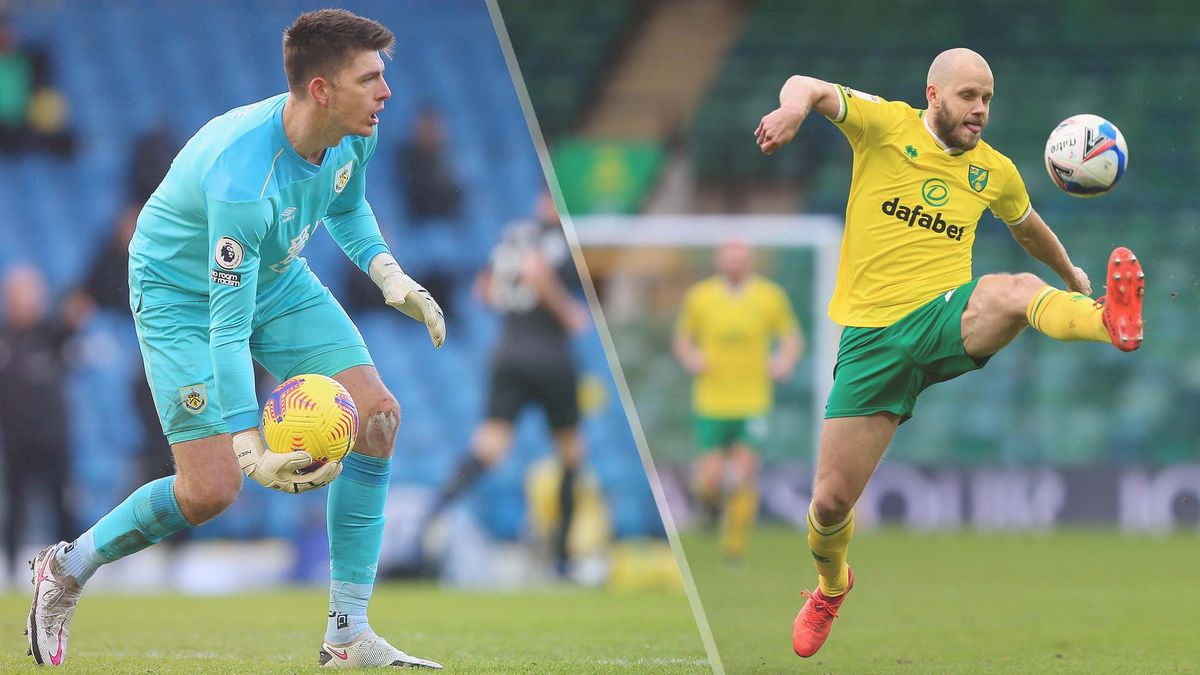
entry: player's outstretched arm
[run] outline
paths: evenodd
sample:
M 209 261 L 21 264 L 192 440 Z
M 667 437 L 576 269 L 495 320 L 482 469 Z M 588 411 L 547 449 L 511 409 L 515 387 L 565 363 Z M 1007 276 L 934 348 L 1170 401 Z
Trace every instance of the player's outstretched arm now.
M 1083 270 L 1072 263 L 1065 248 L 1054 233 L 1035 211 L 1031 208 L 1029 213 L 1023 221 L 1010 227 L 1011 234 L 1027 253 L 1048 266 L 1061 277 L 1069 290 L 1090 296 L 1092 290 L 1089 278 Z
M 755 132 L 756 141 L 764 154 L 770 155 L 793 139 L 803 121 L 813 109 L 830 118 L 836 117 L 840 109 L 840 99 L 833 84 L 807 76 L 794 75 L 786 81 L 780 92 L 780 106 L 762 118 Z
M 390 253 L 380 253 L 371 260 L 369 267 L 369 274 L 371 278 L 382 291 L 386 303 L 407 316 L 425 324 L 435 347 L 440 347 L 444 342 L 446 330 L 443 311 L 427 290 L 407 275 Z

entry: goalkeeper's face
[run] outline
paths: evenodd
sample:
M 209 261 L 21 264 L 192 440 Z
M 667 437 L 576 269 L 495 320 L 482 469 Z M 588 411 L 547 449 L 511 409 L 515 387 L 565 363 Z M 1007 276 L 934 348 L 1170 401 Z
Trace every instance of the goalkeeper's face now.
M 378 114 L 384 107 L 384 103 L 392 94 L 383 77 L 384 64 L 378 51 L 367 50 L 358 53 L 331 79 L 328 111 L 332 122 L 342 129 L 345 135 L 371 136 L 378 121 Z
M 930 101 L 930 122 L 935 132 L 942 141 L 951 147 L 969 151 L 976 147 L 989 120 L 990 101 L 993 95 L 993 84 L 991 72 L 985 67 L 965 67 L 940 86 L 931 84 Z

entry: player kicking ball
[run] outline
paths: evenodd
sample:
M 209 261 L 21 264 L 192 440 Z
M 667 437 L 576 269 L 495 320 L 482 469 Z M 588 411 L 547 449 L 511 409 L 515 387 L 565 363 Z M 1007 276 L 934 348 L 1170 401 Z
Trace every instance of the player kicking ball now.
M 386 303 L 426 325 L 435 347 L 445 339 L 444 314 L 428 292 L 402 271 L 387 248 L 365 195 L 365 167 L 377 148 L 377 114 L 391 94 L 383 76 L 382 53 L 390 55 L 395 36 L 383 25 L 339 9 L 302 14 L 284 34 L 283 49 L 289 92 L 229 112 L 210 121 L 187 143 L 142 211 L 130 247 L 130 299 L 149 384 L 178 468 L 176 474 L 144 485 L 74 541 L 46 547 L 33 561 L 34 600 L 26 623 L 30 652 L 40 666 L 65 663 L 70 625 L 85 583 L 101 566 L 140 551 L 181 530 L 208 522 L 235 501 L 246 475 L 267 487 L 294 494 L 329 484 L 328 511 L 331 570 L 329 613 L 319 662 L 326 667 L 399 666 L 441 668 L 439 664 L 407 655 L 373 632 L 366 617 L 382 541 L 391 456 L 399 421 L 399 405 L 380 380 L 360 334 L 337 302 L 298 255 L 321 221 L 345 253 L 380 286 Z M 301 474 L 312 458 L 306 452 L 266 453 L 258 428 L 259 412 L 253 380 L 252 357 L 282 381 L 302 372 L 332 376 L 349 391 L 366 423 L 356 445 L 343 461 Z
M 853 509 L 900 423 L 910 418 L 921 390 L 979 368 L 1028 326 L 1056 340 L 1107 342 L 1126 352 L 1141 346 L 1144 278 L 1138 259 L 1125 247 L 1114 249 L 1109 261 L 1104 298 L 1092 301 L 1090 281 L 1033 208 L 1014 163 L 980 139 L 988 121 L 994 82 L 989 66 L 979 54 L 961 47 L 938 54 L 929 70 L 926 91 L 926 111 L 808 77 L 792 76 L 780 91 L 780 107 L 763 117 L 754 135 L 762 151 L 769 155 L 790 141 L 812 109 L 827 117 L 846 135 L 855 153 L 836 288 L 828 308 L 831 319 L 844 326 L 820 439 L 808 526 L 808 541 L 819 577 L 819 589 L 809 594 L 793 625 L 793 647 L 798 656 L 811 657 L 822 646 L 855 579 L 846 561 L 854 526 Z M 978 221 L 986 207 L 1007 224 L 1013 237 L 1033 257 L 1048 265 L 1063 281 L 1067 290 L 1053 288 L 1033 274 L 992 274 L 972 279 L 971 253 Z

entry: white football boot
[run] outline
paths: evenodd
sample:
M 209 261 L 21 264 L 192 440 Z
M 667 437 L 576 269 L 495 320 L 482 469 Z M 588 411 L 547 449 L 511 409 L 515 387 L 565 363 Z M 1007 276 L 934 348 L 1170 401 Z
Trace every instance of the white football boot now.
M 33 656 L 38 665 L 60 666 L 64 664 L 71 620 L 76 610 L 82 589 L 73 577 L 63 576 L 57 568 L 55 553 L 67 543 L 62 541 L 41 551 L 31 563 L 34 594 L 32 605 L 27 620 L 26 633 L 29 644 L 28 654 Z
M 358 640 L 346 646 L 335 646 L 324 642 L 319 655 L 319 665 L 332 668 L 359 668 L 389 666 L 408 668 L 420 668 L 443 669 L 441 664 L 409 655 L 393 646 L 372 631 L 368 633 Z

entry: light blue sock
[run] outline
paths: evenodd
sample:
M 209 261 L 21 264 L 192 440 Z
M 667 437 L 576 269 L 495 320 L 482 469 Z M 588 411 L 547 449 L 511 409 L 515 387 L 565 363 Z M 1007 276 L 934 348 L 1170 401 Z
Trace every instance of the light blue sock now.
M 191 526 L 182 513 L 173 489 L 176 476 L 168 476 L 143 485 L 74 542 L 60 550 L 56 557 L 60 570 L 66 575 L 75 577 L 80 584 L 85 583 L 101 566 L 140 551 L 170 535 Z
M 343 460 L 341 476 L 331 484 L 327 502 L 331 568 L 329 612 L 325 640 L 334 645 L 346 644 L 369 627 L 367 620 L 367 607 L 373 588 L 382 542 L 385 521 L 384 512 L 390 480 L 391 459 L 378 458 L 351 451 Z

